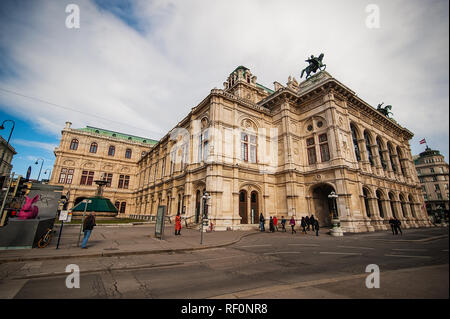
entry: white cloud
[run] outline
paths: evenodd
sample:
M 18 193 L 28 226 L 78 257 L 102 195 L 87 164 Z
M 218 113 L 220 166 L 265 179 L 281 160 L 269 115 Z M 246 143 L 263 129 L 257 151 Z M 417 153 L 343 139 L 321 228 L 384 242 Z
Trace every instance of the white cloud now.
M 25 146 L 33 148 L 38 148 L 53 152 L 56 146 L 58 145 L 54 144 L 41 142 L 27 140 L 19 139 L 15 139 L 10 143 L 15 144 Z M 36 159 L 36 157 L 34 157 L 30 160 Z M 28 160 L 30 156 L 27 157 Z
M 380 29 L 368 29 L 365 25 L 367 3 L 363 1 L 212 1 L 133 1 L 139 26 L 138 32 L 112 14 L 86 1 L 78 1 L 81 11 L 81 29 L 65 29 L 65 2 L 41 1 L 29 10 L 16 10 L 1 23 L 0 44 L 4 47 L 19 76 L 0 78 L 0 86 L 78 110 L 77 113 L 1 92 L 0 102 L 13 108 L 15 113 L 34 122 L 36 126 L 58 134 L 67 119 L 76 127 L 91 125 L 156 138 L 163 136 L 215 87 L 220 87 L 230 72 L 238 65 L 246 65 L 258 78 L 258 82 L 271 87 L 274 80 L 285 84 L 289 75 L 298 77 L 307 56 L 324 52 L 328 71 L 374 107 L 382 101 L 392 105 L 395 120 L 416 134 L 415 139 L 425 137 L 448 156 L 448 1 L 376 1 L 380 8 Z

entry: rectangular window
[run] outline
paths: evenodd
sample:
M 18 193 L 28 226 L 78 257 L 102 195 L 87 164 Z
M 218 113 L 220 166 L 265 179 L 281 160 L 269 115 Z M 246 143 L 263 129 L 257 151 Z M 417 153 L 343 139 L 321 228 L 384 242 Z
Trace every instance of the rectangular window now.
M 61 171 L 59 179 L 59 183 L 60 183 L 64 184 L 65 182 L 67 173 L 67 169 L 66 168 L 62 168 Z
M 208 158 L 209 153 L 208 142 L 209 141 L 204 141 L 203 148 L 203 161 L 206 162 Z
M 74 171 L 74 169 L 69 169 L 67 174 L 66 181 L 65 183 L 68 184 L 72 184 L 73 177 Z
M 175 169 L 176 157 L 176 152 L 175 150 L 171 152 L 170 157 L 170 173 L 168 174 L 173 175 Z
M 327 134 L 323 134 L 319 135 L 319 144 L 320 142 L 319 148 L 320 146 L 321 160 L 323 162 L 325 162 L 330 160 L 330 156 L 329 149 L 327 141 Z
M 90 185 L 88 186 L 92 185 L 94 177 L 94 173 L 93 171 L 89 171 L 88 178 L 87 176 L 87 181 L 86 185 Z
M 125 177 L 124 184 L 124 189 L 128 189 L 129 186 L 130 176 L 126 175 Z
M 112 178 L 113 174 L 112 173 L 108 173 L 107 175 L 106 173 L 106 180 L 107 182 L 106 187 L 111 187 L 112 182 Z
M 118 188 L 123 188 L 124 182 L 124 175 L 120 175 L 119 177 Z
M 164 177 L 165 175 L 166 162 L 166 158 L 165 156 L 162 160 L 162 170 L 161 177 Z
M 309 166 L 310 165 L 315 164 L 317 161 L 315 147 L 311 147 L 307 149 L 308 157 Z
M 440 191 L 440 189 L 439 184 L 435 184 L 435 191 Z
M 308 161 L 309 165 L 315 164 L 317 161 L 316 152 L 314 144 L 315 144 L 314 137 L 313 137 L 306 139 L 306 143 L 308 147 L 307 150 L 308 157 Z
M 241 159 L 244 161 L 249 161 L 249 152 L 250 154 L 250 162 L 253 163 L 257 163 L 257 139 L 255 135 L 250 135 L 246 133 L 241 133 Z

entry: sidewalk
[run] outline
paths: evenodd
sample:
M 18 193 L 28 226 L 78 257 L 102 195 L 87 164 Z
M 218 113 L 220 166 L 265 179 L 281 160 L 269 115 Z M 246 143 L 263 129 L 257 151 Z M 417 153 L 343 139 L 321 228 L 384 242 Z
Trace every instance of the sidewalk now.
M 219 232 L 203 233 L 203 243 L 200 245 L 200 240 L 201 234 L 199 230 L 182 228 L 181 236 L 175 236 L 173 225 L 168 225 L 165 229 L 162 240 L 155 238 L 154 234 L 155 226 L 146 224 L 148 225 L 121 226 L 119 227 L 112 226 L 108 227 L 95 227 L 88 242 L 87 249 L 83 249 L 77 246 L 80 227 L 63 227 L 59 248 L 56 249 L 60 226 L 55 225 L 53 237 L 50 244 L 45 248 L 22 249 L 12 250 L 0 250 L 0 263 L 10 262 L 44 260 L 71 258 L 110 256 L 118 256 L 152 254 L 170 252 L 194 250 L 226 246 L 236 243 L 243 237 L 253 234 L 260 233 L 256 231 L 223 231 Z M 82 232 L 80 242 L 80 246 L 83 236 Z

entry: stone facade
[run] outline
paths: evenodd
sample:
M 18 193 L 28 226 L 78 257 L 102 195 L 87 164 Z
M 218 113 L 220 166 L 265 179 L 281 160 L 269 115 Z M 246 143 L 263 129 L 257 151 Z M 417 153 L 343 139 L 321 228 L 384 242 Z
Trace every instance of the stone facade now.
M 17 154 L 14 148 L 2 137 L 0 137 L 0 159 L 2 159 L 1 163 L 0 164 L 0 186 L 3 185 L 5 178 L 6 178 L 10 175 L 12 167 L 11 163 L 14 155 Z
M 145 155 L 137 161 L 135 188 L 132 195 L 135 210 L 129 213 L 145 216 L 155 216 L 159 205 L 165 205 L 170 216 L 180 212 L 189 222 L 196 223 L 204 210 L 217 230 L 255 228 L 260 215 L 297 218 L 313 214 L 323 227 L 331 223 L 331 203 L 327 196 L 333 191 L 337 194 L 337 209 L 343 230 L 349 232 L 371 231 L 388 228 L 388 220 L 395 214 L 405 228 L 431 225 L 424 208 L 422 194 L 408 142 L 414 135 L 393 120 L 386 117 L 358 97 L 355 93 L 326 72 L 321 72 L 300 83 L 290 76 L 286 87 L 275 81 L 273 91 L 256 82 L 256 77 L 246 68 L 241 66 L 232 72 L 224 84 L 224 89 L 215 89 Z M 202 198 L 204 190 L 210 195 L 205 207 Z
M 433 150 L 427 147 L 425 151 L 416 156 L 414 162 L 422 189 L 427 211 L 429 215 L 439 211 L 439 207 L 448 214 L 449 208 L 449 165 L 445 162 L 444 157 L 438 150 Z
M 66 126 L 62 131 L 62 135 L 59 147 L 55 148 L 54 153 L 56 157 L 49 184 L 64 186 L 63 194 L 70 192 L 69 202 L 67 207 L 71 208 L 83 199 L 95 195 L 98 186 L 92 181 L 105 177 L 111 181 L 104 189 L 103 196 L 109 199 L 119 210 L 118 217 L 123 217 L 134 210 L 133 192 L 137 187 L 136 179 L 137 169 L 137 163 L 144 154 L 149 151 L 156 141 L 148 139 L 92 127 L 77 129 L 71 128 L 71 123 L 66 121 Z

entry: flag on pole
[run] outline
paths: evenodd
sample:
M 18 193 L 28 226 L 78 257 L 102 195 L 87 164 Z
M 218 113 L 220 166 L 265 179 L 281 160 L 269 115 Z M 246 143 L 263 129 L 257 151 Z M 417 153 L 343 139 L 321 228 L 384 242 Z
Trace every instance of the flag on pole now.
M 419 141 L 420 144 L 425 144 L 426 143 L 426 139 L 425 138 Z

